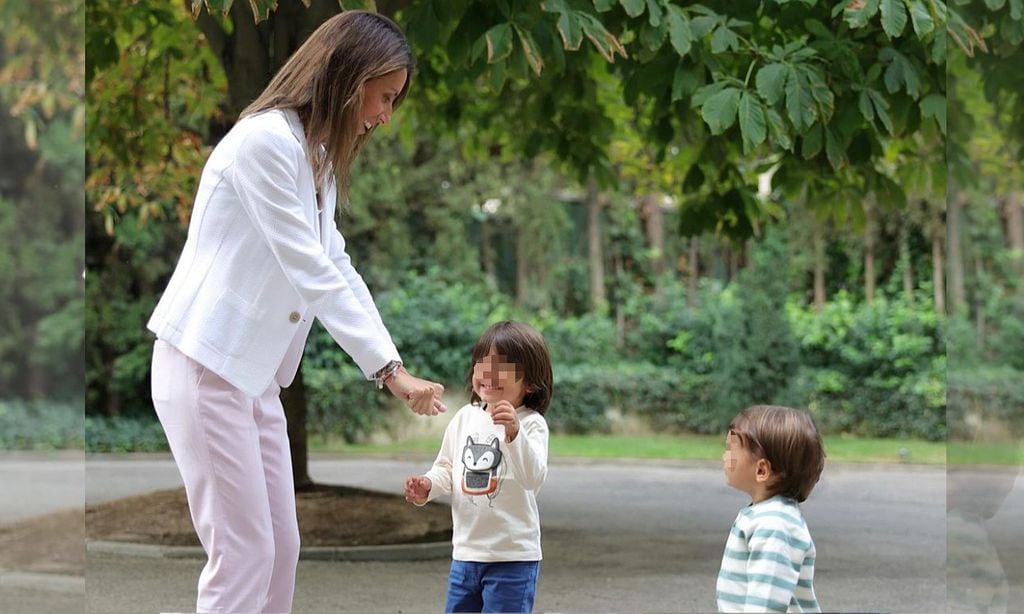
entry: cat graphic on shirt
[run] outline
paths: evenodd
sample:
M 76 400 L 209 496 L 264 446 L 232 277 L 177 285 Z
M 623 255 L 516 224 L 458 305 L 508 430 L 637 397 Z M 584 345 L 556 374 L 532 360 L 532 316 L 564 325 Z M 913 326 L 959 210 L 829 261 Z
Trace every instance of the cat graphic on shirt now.
M 462 484 L 462 492 L 471 495 L 486 495 L 489 499 L 496 493 L 499 483 L 499 469 L 502 459 L 502 453 L 499 447 L 499 441 L 497 437 L 492 437 L 489 443 L 479 443 L 469 436 L 463 449 L 462 456 L 464 468 Z

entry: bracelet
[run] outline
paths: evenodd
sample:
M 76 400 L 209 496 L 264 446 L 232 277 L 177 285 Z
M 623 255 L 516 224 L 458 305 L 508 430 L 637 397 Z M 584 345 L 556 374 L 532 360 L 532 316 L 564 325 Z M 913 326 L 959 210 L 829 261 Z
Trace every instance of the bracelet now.
M 395 375 L 402 366 L 402 361 L 392 360 L 385 365 L 384 367 L 374 374 L 373 378 L 376 382 L 376 386 L 378 390 L 382 390 L 386 381 Z

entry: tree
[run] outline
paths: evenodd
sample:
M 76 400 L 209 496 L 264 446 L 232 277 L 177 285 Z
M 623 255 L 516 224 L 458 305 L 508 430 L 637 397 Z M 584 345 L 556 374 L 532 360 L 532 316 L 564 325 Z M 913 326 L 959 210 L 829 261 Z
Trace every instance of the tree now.
M 433 134 L 464 134 L 463 151 L 501 151 L 505 155 L 531 159 L 546 153 L 585 184 L 593 178 L 592 205 L 597 212 L 600 191 L 617 189 L 620 179 L 608 145 L 624 131 L 617 111 L 625 106 L 656 161 L 674 146 L 696 161 L 674 176 L 674 191 L 687 196 L 680 209 L 680 233 L 696 236 L 710 230 L 742 242 L 782 214 L 778 204 L 756 197 L 757 176 L 772 165 L 824 174 L 844 174 L 884 195 L 887 178 L 874 166 L 887 140 L 939 122 L 932 111 L 944 98 L 945 29 L 959 26 L 942 2 L 910 1 L 910 20 L 902 9 L 879 11 L 878 3 L 827 5 L 820 2 L 718 2 L 685 6 L 669 1 L 555 0 L 548 1 L 421 0 L 376 3 L 376 7 L 402 24 L 420 62 L 409 105 L 418 127 Z M 123 6 L 104 0 L 89 0 L 90 15 L 100 27 L 89 31 L 91 111 L 110 103 L 118 112 L 97 115 L 89 136 L 102 144 L 94 157 L 90 146 L 90 200 L 115 246 L 124 244 L 117 227 L 150 219 L 187 219 L 190 197 L 206 148 L 231 124 L 231 118 L 316 21 L 339 7 L 315 2 L 307 15 L 297 2 L 252 1 L 256 20 L 240 4 L 224 0 L 192 1 L 202 35 L 186 27 L 179 12 L 153 0 Z M 599 216 L 595 215 L 591 290 L 598 304 L 605 285 Z M 161 253 L 147 274 L 166 275 L 170 255 Z M 109 251 L 93 254 L 99 267 L 112 259 Z M 133 90 L 163 93 L 152 97 L 133 96 Z
M 0 140 L 4 143 L 0 158 L 0 301 L 0 392 L 17 398 L 75 400 L 82 396 L 82 221 L 81 198 L 83 167 L 82 119 L 81 28 L 83 12 L 75 3 L 50 0 L 37 3 L 4 2 L 0 6 L 4 28 L 0 36 Z

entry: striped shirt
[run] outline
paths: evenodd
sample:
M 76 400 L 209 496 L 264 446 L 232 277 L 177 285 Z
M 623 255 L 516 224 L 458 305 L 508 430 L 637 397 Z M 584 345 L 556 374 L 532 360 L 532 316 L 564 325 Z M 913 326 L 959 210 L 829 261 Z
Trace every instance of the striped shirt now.
M 782 496 L 775 496 L 759 503 L 750 505 L 739 512 L 728 537 L 716 586 L 717 605 L 720 612 L 821 612 L 812 586 L 815 560 L 815 547 L 802 513 L 796 501 Z

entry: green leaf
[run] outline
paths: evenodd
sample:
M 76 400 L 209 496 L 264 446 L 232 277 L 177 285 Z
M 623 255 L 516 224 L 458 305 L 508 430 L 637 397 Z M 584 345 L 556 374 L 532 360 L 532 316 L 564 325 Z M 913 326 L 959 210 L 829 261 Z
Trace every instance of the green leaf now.
M 681 63 L 676 67 L 673 79 L 672 92 L 672 103 L 685 98 L 693 93 L 697 87 L 698 83 L 697 75 L 693 69 L 687 68 Z
M 830 128 L 826 127 L 824 130 L 825 134 L 825 147 L 826 155 L 833 169 L 837 170 L 844 164 L 844 154 L 842 146 L 838 138 Z
M 814 107 L 814 100 L 805 76 L 801 71 L 794 69 L 789 71 L 786 86 L 786 107 L 789 118 L 797 132 L 804 132 L 814 121 L 815 116 Z
M 695 39 L 699 39 L 701 38 L 711 31 L 720 20 L 717 16 L 703 16 L 697 17 L 691 20 L 691 28 Z
M 934 117 L 942 132 L 946 133 L 946 124 L 947 104 L 945 96 L 938 94 L 931 94 L 921 99 L 920 106 L 922 117 Z
M 640 31 L 639 38 L 640 40 L 648 50 L 655 51 L 661 47 L 668 33 L 667 28 L 663 26 L 659 28 L 653 27 L 645 22 Z
M 662 9 L 659 5 L 656 0 L 647 0 L 647 6 L 649 18 L 649 24 L 654 27 L 659 27 L 662 22 Z
M 606 12 L 611 10 L 616 4 L 615 0 L 593 0 L 595 9 L 599 12 Z
M 871 122 L 874 118 L 874 114 L 871 100 L 866 90 L 862 90 L 859 94 L 858 99 L 858 106 L 862 115 L 866 121 Z
M 724 81 L 719 81 L 702 86 L 696 91 L 691 99 L 691 107 L 694 108 L 701 107 L 708 99 L 722 91 L 729 84 Z
M 711 129 L 712 134 L 717 135 L 722 134 L 735 123 L 741 91 L 733 86 L 727 88 L 710 97 L 703 105 L 701 111 L 702 117 Z
M 827 122 L 831 117 L 834 111 L 834 96 L 827 84 L 823 76 L 818 70 L 807 64 L 803 64 L 798 67 L 803 71 L 809 85 L 812 96 L 818 103 L 821 111 L 821 116 L 822 122 Z
M 915 33 L 920 37 L 924 36 L 934 31 L 935 27 L 934 21 L 928 9 L 921 0 L 912 0 L 910 6 L 910 14 Z
M 564 12 L 560 16 L 556 26 L 563 43 L 563 48 L 569 50 L 575 51 L 579 49 L 583 39 L 583 32 L 578 18 L 570 12 Z
M 344 10 L 363 10 L 377 12 L 377 9 L 375 0 L 341 0 L 340 4 Z M 277 1 L 275 0 L 272 3 L 273 8 L 277 9 Z M 307 7 L 309 6 L 308 0 L 303 0 Z
M 837 10 L 840 6 L 844 7 L 843 14 L 846 21 L 851 28 L 856 29 L 866 26 L 867 24 L 874 16 L 878 12 L 880 0 L 863 0 L 862 6 L 856 9 L 848 7 L 852 2 L 848 1 L 844 4 L 837 5 Z
M 643 13 L 645 6 L 647 0 L 620 0 L 620 4 L 625 10 L 630 17 L 637 17 Z
M 486 42 L 487 54 L 487 63 L 493 63 L 505 59 L 511 54 L 513 47 L 513 40 L 512 27 L 510 23 L 503 23 L 489 29 L 484 36 Z
M 744 152 L 748 153 L 758 145 L 764 142 L 767 135 L 767 122 L 763 104 L 755 95 L 748 91 L 744 91 L 741 96 L 738 109 L 739 122 L 744 144 Z
M 543 60 L 540 54 L 540 49 L 530 33 L 521 28 L 515 27 L 519 37 L 526 60 L 535 74 L 539 76 L 541 74 L 544 64 Z
M 1016 21 L 1020 21 L 1024 15 L 1024 0 L 1010 0 L 1010 15 L 1012 19 Z
M 507 75 L 507 61 L 498 61 L 490 68 L 490 85 L 495 92 L 500 93 L 503 88 Z
M 903 0 L 881 0 L 880 5 L 883 29 L 890 38 L 895 38 L 899 36 L 905 28 L 907 21 L 907 15 Z
M 789 69 L 785 64 L 777 63 L 773 63 L 760 68 L 756 76 L 756 85 L 758 93 L 770 104 L 774 104 L 782 98 L 784 92 Z
M 711 49 L 714 54 L 719 54 L 731 49 L 735 51 L 739 49 L 739 40 L 735 33 L 725 26 L 718 27 L 712 36 Z
M 821 151 L 823 142 L 822 128 L 820 123 L 815 123 L 808 131 L 803 134 L 803 140 L 801 153 L 805 159 L 810 159 L 814 157 Z
M 684 13 L 677 7 L 673 5 L 669 9 L 668 17 L 669 33 L 672 46 L 681 57 L 685 56 L 690 52 L 694 38 L 694 34 L 691 29 L 689 21 Z
M 583 13 L 576 13 L 580 16 L 581 22 L 581 26 L 585 35 L 609 63 L 614 62 L 615 53 L 619 53 L 622 57 L 626 57 L 626 53 L 624 48 L 617 38 L 612 35 L 598 19 L 591 15 Z
M 774 141 L 782 148 L 791 151 L 793 143 L 787 126 L 781 114 L 775 108 L 768 108 L 766 113 L 770 132 Z
M 907 92 L 912 98 L 918 98 L 920 91 L 920 78 L 912 63 L 903 55 L 891 47 L 887 47 L 878 55 L 882 60 L 891 59 L 884 75 L 884 80 L 887 89 L 891 94 L 896 92 L 904 85 Z
M 877 90 L 868 90 L 868 94 L 872 101 L 875 113 L 886 128 L 890 135 L 895 135 L 895 130 L 891 118 L 888 113 L 889 105 L 883 96 Z
M 985 0 L 986 5 L 990 11 L 997 11 L 1001 9 L 1005 4 L 1005 0 Z

